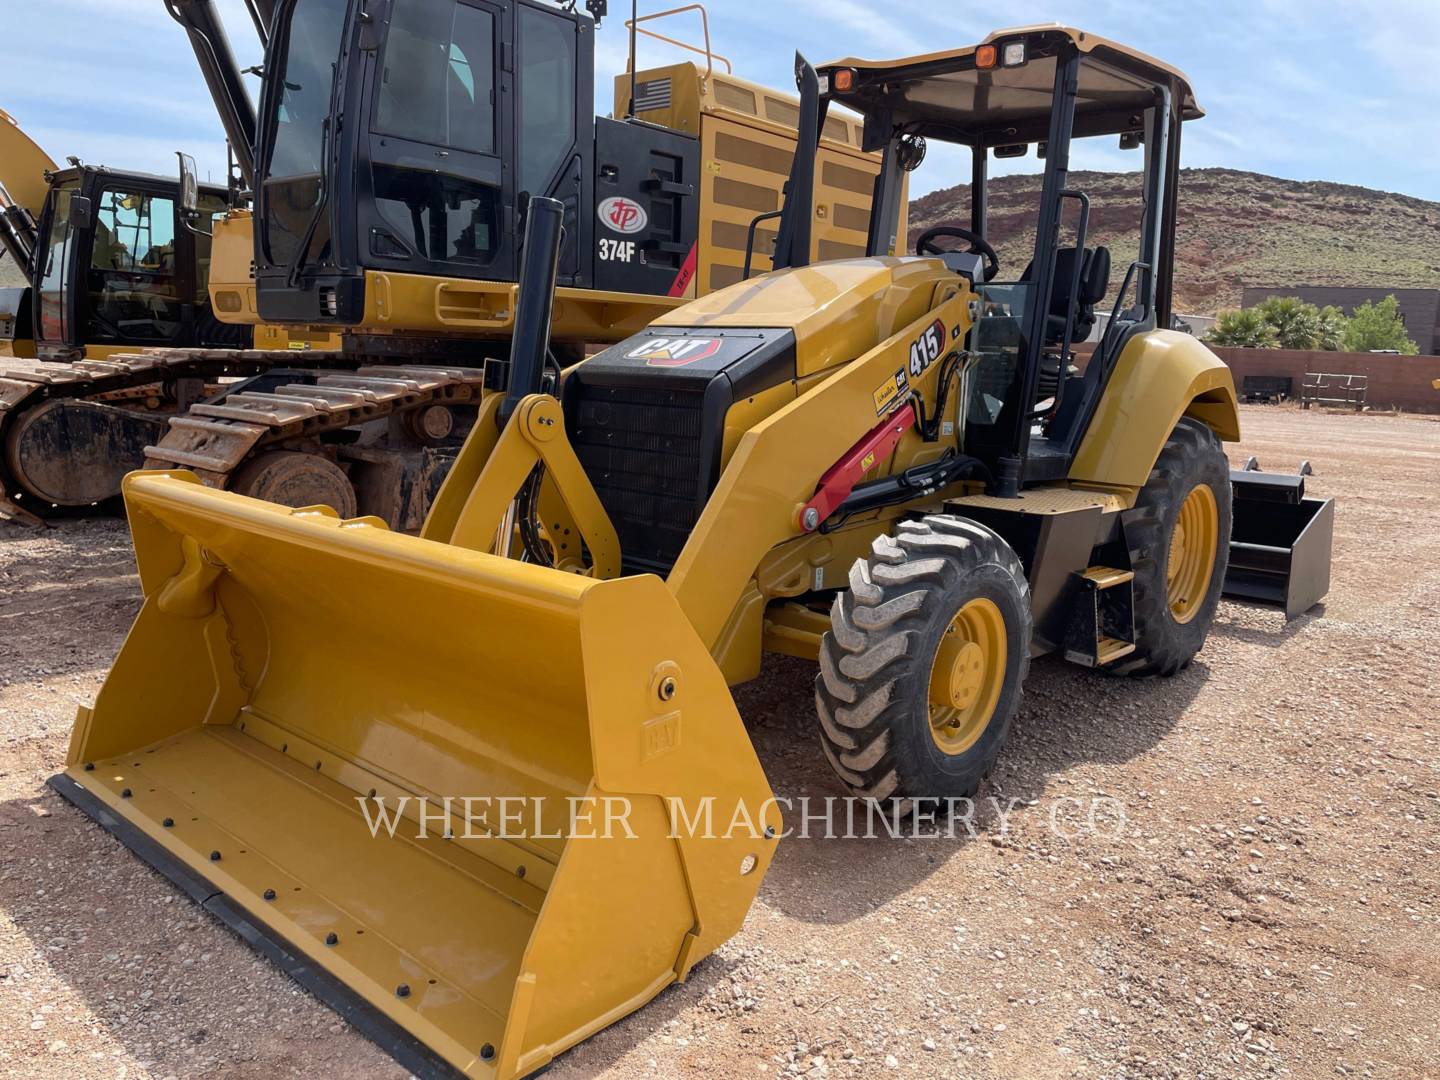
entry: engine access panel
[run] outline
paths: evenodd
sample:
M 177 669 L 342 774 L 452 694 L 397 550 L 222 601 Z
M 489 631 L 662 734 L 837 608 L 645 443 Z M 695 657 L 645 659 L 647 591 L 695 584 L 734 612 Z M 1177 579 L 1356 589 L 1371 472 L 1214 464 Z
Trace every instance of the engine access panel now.
M 789 329 L 685 329 L 651 328 L 585 361 L 568 375 L 562 393 L 570 442 L 619 535 L 623 564 L 627 571 L 667 573 L 684 546 L 719 478 L 726 414 L 740 400 L 795 378 L 795 338 Z
M 699 227 L 699 143 L 695 138 L 640 121 L 596 118 L 592 281 L 596 289 L 652 295 L 685 296 L 695 273 Z

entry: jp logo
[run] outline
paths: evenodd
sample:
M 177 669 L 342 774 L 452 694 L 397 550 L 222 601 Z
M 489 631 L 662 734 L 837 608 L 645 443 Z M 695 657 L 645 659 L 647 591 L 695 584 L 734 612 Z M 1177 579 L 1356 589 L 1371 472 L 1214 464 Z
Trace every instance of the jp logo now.
M 602 223 L 611 230 L 626 235 L 636 234 L 644 230 L 648 224 L 648 216 L 642 206 L 631 200 L 618 196 L 605 199 L 599 204 L 598 215 Z

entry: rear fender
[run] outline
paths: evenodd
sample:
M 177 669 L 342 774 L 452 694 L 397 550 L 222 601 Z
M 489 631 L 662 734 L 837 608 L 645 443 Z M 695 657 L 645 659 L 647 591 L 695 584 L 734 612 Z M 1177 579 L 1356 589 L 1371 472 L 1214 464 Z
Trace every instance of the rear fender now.
M 1190 416 L 1208 425 L 1221 440 L 1234 441 L 1240 437 L 1238 411 L 1232 373 L 1223 361 L 1193 336 L 1173 331 L 1156 330 L 1135 335 L 1125 346 L 1068 474 L 1071 481 L 1110 486 L 1138 488 L 1143 486 L 1173 429 L 1182 416 Z

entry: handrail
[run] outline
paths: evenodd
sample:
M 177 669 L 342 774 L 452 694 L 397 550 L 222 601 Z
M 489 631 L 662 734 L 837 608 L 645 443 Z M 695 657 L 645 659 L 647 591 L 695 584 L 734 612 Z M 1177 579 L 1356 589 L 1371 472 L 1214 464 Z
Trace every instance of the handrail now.
M 743 270 L 742 280 L 748 280 L 751 274 L 757 228 L 761 222 L 781 217 L 784 209 L 758 214 L 750 223 L 747 232 L 747 244 Z
M 713 51 L 711 47 L 707 12 L 702 4 L 695 3 L 638 17 L 624 22 L 626 28 L 668 44 L 707 57 L 706 79 L 713 75 L 713 61 L 718 60 L 724 64 L 727 74 L 733 74 L 733 65 L 729 59 Z M 637 24 L 685 13 L 691 11 L 699 11 L 705 47 L 701 48 L 641 27 Z M 637 62 L 633 49 L 628 59 L 627 71 L 634 71 Z

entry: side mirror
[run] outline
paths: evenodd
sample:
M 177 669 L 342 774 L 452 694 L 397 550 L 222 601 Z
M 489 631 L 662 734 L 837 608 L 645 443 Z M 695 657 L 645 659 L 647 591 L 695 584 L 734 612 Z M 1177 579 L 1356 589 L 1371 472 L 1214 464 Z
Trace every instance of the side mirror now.
M 997 159 L 1016 158 L 1023 157 L 1028 151 L 1028 144 L 1011 144 L 995 146 L 993 150 L 994 155 Z
M 190 232 L 200 236 L 211 236 L 212 232 L 196 227 L 201 215 L 199 209 L 198 177 L 195 162 L 191 155 L 177 151 L 179 174 L 179 190 L 178 194 L 180 223 Z
M 1119 137 L 1119 148 L 1122 150 L 1133 150 L 1139 148 L 1143 140 L 1141 131 L 1130 131 L 1121 133 Z
M 86 232 L 94 226 L 94 213 L 92 199 L 77 192 L 72 192 L 69 201 L 69 221 L 72 228 Z
M 179 171 L 179 204 L 184 214 L 192 219 L 198 215 L 198 180 L 195 162 L 191 155 L 177 151 Z

